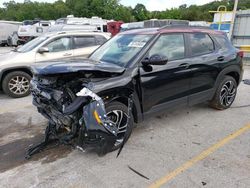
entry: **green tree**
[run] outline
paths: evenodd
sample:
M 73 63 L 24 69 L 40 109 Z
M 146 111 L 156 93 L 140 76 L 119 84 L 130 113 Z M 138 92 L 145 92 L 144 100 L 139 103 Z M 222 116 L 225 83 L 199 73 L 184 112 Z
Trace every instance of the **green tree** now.
M 234 5 L 234 0 L 227 0 L 215 1 L 199 6 L 194 5 L 188 6 L 185 4 L 181 5 L 177 8 L 168 9 L 163 11 L 155 11 L 149 12 L 143 4 L 137 4 L 134 9 L 121 5 L 118 0 L 58 0 L 53 3 L 40 3 L 29 0 L 25 0 L 24 3 L 17 3 L 13 0 L 5 3 L 4 4 L 3 8 L 0 8 L 0 20 L 6 20 L 21 21 L 29 19 L 33 19 L 38 18 L 47 20 L 60 18 L 65 17 L 70 14 L 79 17 L 87 17 L 98 16 L 107 19 L 122 20 L 126 22 L 138 21 L 147 20 L 152 18 L 165 19 L 182 19 L 189 20 L 212 21 L 213 17 L 213 14 L 208 12 L 211 10 L 216 10 L 221 5 L 227 6 L 227 10 L 232 10 Z M 240 0 L 239 2 L 238 9 L 242 10 L 250 8 L 250 0 Z
M 183 4 L 179 6 L 179 9 L 186 9 L 187 8 L 187 4 Z
M 132 9 L 131 7 L 127 7 L 122 5 L 118 5 L 118 6 L 114 12 L 114 15 L 112 19 L 116 20 L 120 20 L 126 22 L 131 22 L 136 21 L 133 15 L 132 14 Z
M 149 19 L 149 13 L 146 8 L 143 4 L 137 4 L 133 10 L 133 15 L 137 21 L 141 21 Z

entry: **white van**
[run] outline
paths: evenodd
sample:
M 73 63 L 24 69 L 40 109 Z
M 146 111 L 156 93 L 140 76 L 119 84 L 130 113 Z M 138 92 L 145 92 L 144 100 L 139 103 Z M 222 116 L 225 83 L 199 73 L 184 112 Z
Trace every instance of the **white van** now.
M 13 33 L 18 31 L 19 26 L 23 23 L 19 22 L 9 21 L 1 21 L 0 19 L 0 45 L 3 46 L 7 45 L 7 41 L 9 36 L 13 34 Z

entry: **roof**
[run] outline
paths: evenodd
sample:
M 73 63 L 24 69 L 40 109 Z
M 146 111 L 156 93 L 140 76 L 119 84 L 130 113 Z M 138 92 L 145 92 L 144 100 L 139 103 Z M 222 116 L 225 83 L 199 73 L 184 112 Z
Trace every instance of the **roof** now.
M 167 26 L 160 28 L 147 28 L 139 29 L 129 30 L 122 33 L 125 34 L 154 34 L 171 33 L 179 33 L 177 32 L 184 33 L 182 32 L 189 33 L 200 32 L 204 33 L 215 34 L 224 34 L 223 32 L 219 31 L 213 30 L 207 27 L 193 26 L 186 26 L 180 25 L 182 26 Z
M 13 24 L 21 25 L 22 23 L 23 22 L 10 21 L 0 20 L 0 23 Z
M 43 36 L 47 36 L 49 37 L 63 35 L 99 35 L 106 36 L 110 36 L 110 34 L 102 32 L 87 31 L 83 31 L 77 30 L 75 31 L 64 31 L 48 32 L 43 34 Z

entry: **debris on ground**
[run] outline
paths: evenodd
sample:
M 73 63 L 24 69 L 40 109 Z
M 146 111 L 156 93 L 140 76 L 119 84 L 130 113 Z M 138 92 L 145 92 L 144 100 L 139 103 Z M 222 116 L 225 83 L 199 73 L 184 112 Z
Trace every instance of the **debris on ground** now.
M 247 79 L 243 80 L 243 83 L 247 85 L 250 85 L 250 79 Z
M 128 168 L 135 173 L 140 176 L 148 180 L 150 179 L 144 175 L 131 167 L 128 165 Z
M 207 183 L 206 182 L 202 182 L 202 184 L 204 187 Z

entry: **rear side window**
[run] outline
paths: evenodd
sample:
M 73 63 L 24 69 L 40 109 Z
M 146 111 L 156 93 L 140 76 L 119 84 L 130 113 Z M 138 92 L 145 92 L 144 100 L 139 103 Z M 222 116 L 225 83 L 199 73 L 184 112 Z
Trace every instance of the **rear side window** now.
M 100 35 L 97 35 L 95 36 L 97 44 L 100 45 L 104 44 L 107 40 L 106 38 Z
M 96 43 L 96 42 L 95 38 L 92 36 L 76 36 L 78 37 L 74 37 L 74 47 L 75 49 L 89 47 L 98 45 Z
M 212 40 L 207 34 L 203 33 L 195 33 L 193 34 L 189 34 L 190 38 L 190 43 L 192 56 L 196 56 L 205 54 L 210 53 L 214 51 L 214 44 Z
M 149 52 L 149 57 L 150 57 L 157 54 L 158 55 L 165 56 L 167 57 L 169 61 L 174 60 L 181 59 L 185 57 L 184 37 L 183 34 L 167 34 L 160 36 L 152 47 Z
M 231 44 L 227 37 L 223 35 L 215 35 L 213 36 L 219 44 L 222 49 L 230 49 L 232 45 Z

